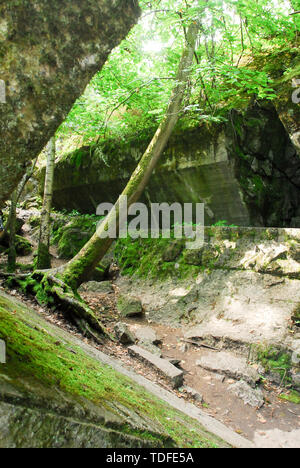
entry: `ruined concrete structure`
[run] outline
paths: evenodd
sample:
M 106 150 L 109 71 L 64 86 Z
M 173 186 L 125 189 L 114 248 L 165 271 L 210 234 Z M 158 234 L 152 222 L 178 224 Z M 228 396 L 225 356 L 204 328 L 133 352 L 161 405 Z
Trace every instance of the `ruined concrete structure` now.
M 289 134 L 286 130 L 273 105 L 261 103 L 256 106 L 248 109 L 246 113 L 231 112 L 227 124 L 204 124 L 189 130 L 174 132 L 161 160 L 152 177 L 143 197 L 144 202 L 191 203 L 204 202 L 206 207 L 206 223 L 210 225 L 222 220 L 241 226 L 292 227 L 300 227 L 300 158 Z M 114 202 L 122 191 L 149 141 L 130 142 L 126 147 L 113 140 L 91 151 L 89 147 L 84 147 L 60 161 L 56 167 L 55 180 L 54 203 L 57 209 L 77 210 L 81 212 L 95 213 L 98 204 L 104 202 Z

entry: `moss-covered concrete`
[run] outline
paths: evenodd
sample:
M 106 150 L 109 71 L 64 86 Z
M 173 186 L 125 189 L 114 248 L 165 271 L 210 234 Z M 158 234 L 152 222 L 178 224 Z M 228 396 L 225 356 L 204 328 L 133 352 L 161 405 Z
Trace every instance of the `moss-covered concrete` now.
M 204 124 L 187 130 L 177 129 L 172 136 L 166 149 L 142 197 L 144 203 L 206 203 L 206 224 L 213 224 L 223 220 L 239 226 L 266 226 L 283 227 L 300 226 L 299 199 L 299 177 L 300 161 L 293 147 L 288 134 L 278 116 L 274 107 L 269 103 L 262 102 L 257 106 L 253 106 L 242 112 L 231 112 L 226 124 Z M 141 141 L 130 140 L 124 144 L 109 140 L 94 148 L 85 147 L 61 159 L 57 165 L 54 190 L 54 204 L 58 209 L 78 210 L 84 213 L 95 213 L 98 204 L 104 202 L 114 203 L 124 188 L 148 144 L 152 134 L 148 138 Z M 77 167 L 74 161 L 79 153 L 80 157 Z M 99 153 L 105 156 L 99 157 Z
M 227 445 L 215 436 L 206 432 L 198 422 L 184 415 L 146 391 L 128 378 L 90 356 L 69 335 L 47 323 L 34 312 L 8 297 L 0 295 L 0 338 L 7 343 L 7 364 L 1 365 L 0 372 L 0 419 L 5 426 L 0 430 L 0 446 L 34 447 L 66 447 L 70 446 L 127 447 L 215 447 Z
M 281 277 L 300 279 L 300 229 L 281 229 L 222 227 L 205 227 L 205 243 L 201 249 L 187 250 L 184 240 L 162 239 L 119 239 L 114 250 L 114 256 L 124 275 L 133 275 L 144 278 L 162 279 L 173 278 L 184 279 L 195 276 L 204 271 L 221 270 L 229 271 L 246 270 L 269 274 Z

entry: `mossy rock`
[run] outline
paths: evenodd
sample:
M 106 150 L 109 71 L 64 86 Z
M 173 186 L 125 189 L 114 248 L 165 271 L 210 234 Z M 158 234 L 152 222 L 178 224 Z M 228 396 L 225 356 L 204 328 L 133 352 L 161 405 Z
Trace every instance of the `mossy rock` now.
M 279 374 L 281 383 L 291 380 L 289 375 L 292 367 L 292 362 L 291 355 L 285 351 L 281 349 L 274 347 L 265 347 L 259 346 L 256 351 L 257 355 L 257 361 L 261 363 L 265 370 L 267 374 Z
M 17 255 L 22 256 L 26 256 L 31 254 L 32 252 L 32 246 L 29 240 L 19 235 L 15 235 L 15 246 Z M 0 252 L 1 253 L 5 253 L 9 247 L 9 235 L 7 232 L 1 241 Z
M 52 238 L 51 240 L 52 244 L 56 244 L 58 248 L 58 254 L 60 258 L 68 260 L 74 257 L 90 239 L 96 231 L 97 225 L 100 219 L 100 217 L 85 215 L 73 217 L 69 216 L 59 217 L 53 221 L 52 232 Z
M 0 380 L 3 397 L 1 408 L 4 413 L 3 424 L 0 433 L 0 446 L 6 446 L 10 441 L 17 447 L 37 446 L 42 448 L 65 447 L 120 447 L 126 448 L 157 447 L 205 448 L 228 447 L 226 443 L 203 428 L 199 422 L 182 413 L 161 400 L 131 379 L 98 360 L 92 349 L 57 327 L 47 322 L 34 311 L 9 296 L 0 294 L 0 339 L 6 342 L 7 364 L 1 368 Z M 97 441 L 96 433 L 103 436 Z M 4 401 L 8 397 L 9 404 Z
M 99 282 L 104 280 L 106 277 L 106 268 L 103 267 L 101 263 L 100 265 L 96 267 L 92 274 L 90 275 L 89 280 L 91 281 L 95 281 Z
M 140 315 L 143 313 L 143 309 L 141 301 L 139 298 L 127 295 L 121 295 L 118 297 L 117 304 L 117 308 L 120 315 L 124 317 L 128 317 Z
M 163 253 L 162 258 L 164 262 L 174 262 L 180 255 L 183 249 L 183 242 L 181 241 L 173 241 L 172 244 L 167 247 Z
M 220 253 L 216 247 L 212 245 L 206 245 L 203 247 L 202 254 L 202 265 L 208 268 L 214 268 L 215 265 L 220 255 Z
M 296 307 L 294 311 L 293 312 L 292 319 L 294 323 L 298 326 L 300 326 L 300 302 Z
M 110 294 L 114 292 L 114 290 L 110 281 L 97 282 L 98 281 L 90 281 L 82 284 L 78 290 L 79 293 L 84 292 L 93 293 L 106 294 Z
M 72 259 L 82 248 L 88 241 L 94 233 L 94 229 L 84 227 L 85 230 L 75 227 L 74 227 L 72 223 L 66 227 L 58 243 L 58 252 L 59 258 L 64 259 Z
M 185 250 L 183 254 L 183 262 L 189 265 L 199 266 L 202 264 L 202 260 L 203 248 L 200 249 L 186 250 Z
M 25 238 L 18 235 L 16 237 L 16 251 L 18 255 L 22 256 L 26 256 L 31 254 L 33 249 L 31 243 Z

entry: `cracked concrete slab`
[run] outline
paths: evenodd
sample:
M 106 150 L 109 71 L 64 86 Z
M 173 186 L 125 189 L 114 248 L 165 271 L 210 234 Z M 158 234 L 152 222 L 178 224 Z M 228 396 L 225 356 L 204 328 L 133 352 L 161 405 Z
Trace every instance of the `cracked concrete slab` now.
M 172 364 L 167 360 L 163 359 L 152 353 L 138 346 L 132 346 L 128 348 L 129 354 L 145 362 L 153 367 L 169 381 L 174 388 L 180 387 L 183 383 L 184 373 Z
M 247 360 L 245 358 L 236 356 L 230 352 L 205 352 L 201 357 L 196 363 L 196 364 L 204 369 L 221 374 L 225 375 L 231 378 L 238 380 L 243 380 L 253 386 L 259 381 L 260 377 L 258 371 L 252 367 L 247 364 Z
M 246 382 L 240 381 L 228 387 L 228 390 L 234 393 L 237 397 L 243 399 L 244 403 L 255 408 L 261 408 L 264 404 L 264 398 L 262 390 L 259 388 L 254 389 L 249 386 Z

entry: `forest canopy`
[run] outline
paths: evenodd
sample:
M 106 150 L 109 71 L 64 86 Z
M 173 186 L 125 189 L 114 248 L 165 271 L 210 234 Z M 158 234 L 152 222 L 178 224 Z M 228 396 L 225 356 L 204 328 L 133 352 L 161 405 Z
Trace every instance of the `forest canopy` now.
M 299 9 L 298 1 L 274 0 L 267 2 L 263 0 L 198 0 L 193 2 L 177 0 L 141 1 L 143 11 L 139 24 L 135 26 L 127 38 L 114 50 L 102 71 L 96 74 L 83 95 L 77 101 L 68 117 L 57 133 L 64 138 L 63 152 L 110 137 L 122 141 L 129 139 L 140 140 L 152 134 L 164 115 L 174 83 L 177 67 L 184 44 L 187 24 L 192 20 L 200 22 L 200 31 L 194 65 L 182 110 L 182 118 L 179 125 L 185 128 L 206 121 L 220 122 L 226 120 L 229 110 L 236 108 L 242 109 L 260 99 L 273 100 L 276 96 L 274 89 L 279 80 L 292 77 L 297 73 L 292 57 L 298 56 L 300 15 L 293 13 Z

